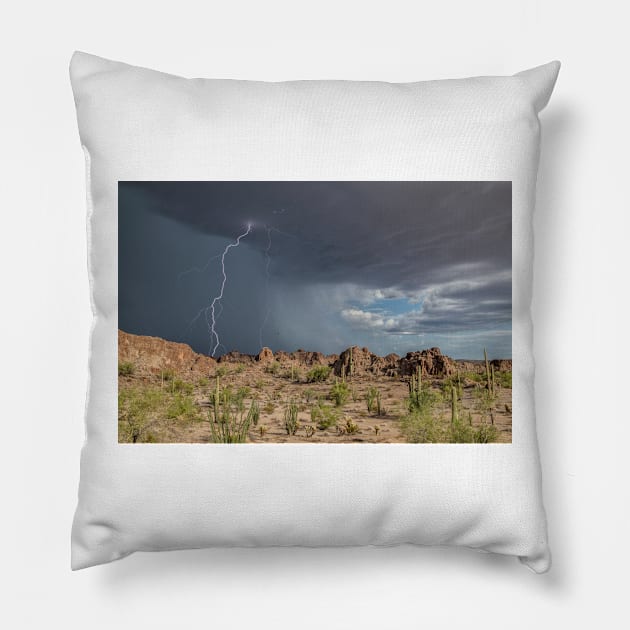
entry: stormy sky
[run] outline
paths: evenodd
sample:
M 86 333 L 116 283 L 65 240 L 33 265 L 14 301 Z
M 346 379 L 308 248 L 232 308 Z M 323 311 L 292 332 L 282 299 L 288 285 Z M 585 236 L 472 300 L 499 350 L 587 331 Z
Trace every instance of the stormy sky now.
M 404 353 L 437 345 L 453 358 L 482 358 L 484 346 L 493 358 L 511 358 L 511 182 L 239 182 L 119 182 L 119 327 L 125 331 L 189 343 L 197 352 L 219 355 L 231 350 L 256 354 L 261 346 L 290 351 L 300 348 L 336 354 L 350 345 L 367 346 L 377 354 Z M 224 258 L 226 279 L 220 299 L 223 276 L 220 255 L 242 235 L 238 245 L 228 248 Z M 216 336 L 211 333 L 213 300 Z

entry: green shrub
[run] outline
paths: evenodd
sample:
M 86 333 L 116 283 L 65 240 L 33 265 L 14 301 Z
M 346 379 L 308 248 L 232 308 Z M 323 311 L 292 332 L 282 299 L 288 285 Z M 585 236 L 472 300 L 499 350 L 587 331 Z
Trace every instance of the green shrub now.
M 244 398 L 233 394 L 229 388 L 220 388 L 219 379 L 217 379 L 216 388 L 211 397 L 211 407 L 208 414 L 211 433 L 210 440 L 215 443 L 241 443 L 246 442 L 249 428 L 259 421 L 259 410 L 257 401 L 253 401 L 247 411 L 244 402 Z
M 295 435 L 299 427 L 298 416 L 298 407 L 296 403 L 290 402 L 285 409 L 284 416 L 285 428 L 288 435 Z
M 331 372 L 331 368 L 328 366 L 324 366 L 323 365 L 314 367 L 307 373 L 306 378 L 307 382 L 311 383 L 316 382 L 325 382 L 328 378 Z
M 165 414 L 168 419 L 175 419 L 186 422 L 193 422 L 201 420 L 198 407 L 195 404 L 191 395 L 185 392 L 176 392 L 168 401 L 165 407 Z
M 415 443 L 438 443 L 447 442 L 445 428 L 442 424 L 429 409 L 415 409 L 401 418 L 401 429 L 408 442 Z
M 478 443 L 487 443 L 496 442 L 498 437 L 498 431 L 496 426 L 485 423 L 483 423 L 474 431 L 473 438 L 473 442 Z
M 430 387 L 423 384 L 419 390 L 416 390 L 410 393 L 408 400 L 408 407 L 411 412 L 418 410 L 419 411 L 432 410 L 435 405 L 440 402 L 441 396 L 438 392 L 434 391 Z
M 374 387 L 370 387 L 367 391 L 365 395 L 366 404 L 368 413 L 372 413 L 375 407 L 376 403 L 377 393 L 377 389 Z
M 484 374 L 472 371 L 471 371 L 463 373 L 463 378 L 469 380 L 473 381 L 477 383 L 481 383 L 485 382 L 485 378 Z
M 132 376 L 135 371 L 135 367 L 133 363 L 129 362 L 119 362 L 118 367 L 118 376 Z
M 320 404 L 311 407 L 311 421 L 316 424 L 317 428 L 323 431 L 337 425 L 338 419 L 338 413 L 334 408 Z
M 274 360 L 274 361 L 265 367 L 265 372 L 269 373 L 273 375 L 277 375 L 280 371 L 281 367 L 281 364 L 276 360 Z
M 474 430 L 469 423 L 465 423 L 458 419 L 450 424 L 446 437 L 447 441 L 453 443 L 470 443 L 474 441 Z
M 162 370 L 161 374 L 161 378 L 162 382 L 168 382 L 172 381 L 175 377 L 175 373 L 173 370 L 169 369 L 167 370 Z
M 377 416 L 383 415 L 384 411 L 382 407 L 381 398 L 381 394 L 379 390 L 374 387 L 370 387 L 366 393 L 365 397 L 366 401 L 367 409 L 368 413 L 376 412 Z
M 184 381 L 180 379 L 174 379 L 171 383 L 171 392 L 175 393 L 176 392 L 183 392 L 187 394 L 191 394 L 194 390 L 193 384 Z
M 137 443 L 145 440 L 150 428 L 154 426 L 159 419 L 160 412 L 164 407 L 167 400 L 167 394 L 158 388 L 131 387 L 119 390 L 118 399 L 118 419 L 119 441 Z
M 329 397 L 335 404 L 338 407 L 342 406 L 348 399 L 350 394 L 350 390 L 347 384 L 343 381 L 339 381 L 334 384 L 331 389 L 329 393 Z
M 494 412 L 497 402 L 497 396 L 485 387 L 476 387 L 473 394 L 475 398 L 475 405 L 482 417 L 484 421 L 489 420 L 492 425 L 494 421 Z
M 495 372 L 495 378 L 497 382 L 502 388 L 506 388 L 511 389 L 512 387 L 512 372 L 510 371 Z
M 459 374 L 442 379 L 440 386 L 445 402 L 450 403 L 452 395 L 452 389 L 455 388 L 456 393 L 459 400 L 463 399 L 462 398 L 463 392 L 463 387 L 461 378 Z

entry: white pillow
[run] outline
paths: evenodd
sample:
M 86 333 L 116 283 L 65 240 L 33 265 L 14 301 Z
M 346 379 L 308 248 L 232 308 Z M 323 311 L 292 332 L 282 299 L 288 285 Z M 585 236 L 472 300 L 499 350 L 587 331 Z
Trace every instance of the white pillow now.
M 532 223 L 540 133 L 538 114 L 549 100 L 559 68 L 557 61 L 510 77 L 488 77 L 403 84 L 316 81 L 273 83 L 180 78 L 76 52 L 70 68 L 82 145 L 86 156 L 89 230 L 89 264 L 94 321 L 91 343 L 87 437 L 82 456 L 79 501 L 72 532 L 72 568 L 78 569 L 118 559 L 135 552 L 218 546 L 456 545 L 516 556 L 536 572 L 545 572 L 550 564 L 534 416 L 531 302 L 532 282 Z M 121 181 L 373 181 L 512 182 L 512 442 L 505 444 L 307 444 L 135 444 L 118 442 L 117 363 L 118 313 L 118 182 Z

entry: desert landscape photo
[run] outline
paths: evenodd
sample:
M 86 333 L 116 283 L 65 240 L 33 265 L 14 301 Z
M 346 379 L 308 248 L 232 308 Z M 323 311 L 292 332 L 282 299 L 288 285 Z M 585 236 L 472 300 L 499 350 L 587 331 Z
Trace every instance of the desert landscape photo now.
M 118 242 L 118 438 L 120 443 L 350 443 L 510 443 L 512 439 L 512 381 L 511 182 L 253 182 L 120 182 Z

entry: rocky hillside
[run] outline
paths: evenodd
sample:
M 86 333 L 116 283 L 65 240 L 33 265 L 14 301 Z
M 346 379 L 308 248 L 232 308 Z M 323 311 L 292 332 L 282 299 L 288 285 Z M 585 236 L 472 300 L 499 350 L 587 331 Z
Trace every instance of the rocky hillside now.
M 141 373 L 158 374 L 165 370 L 171 370 L 179 374 L 203 375 L 214 369 L 216 362 L 213 358 L 195 352 L 186 344 L 169 341 L 156 337 L 134 335 L 118 330 L 118 359 L 120 363 L 132 363 L 137 371 Z
M 283 365 L 309 368 L 319 365 L 330 366 L 336 376 L 407 376 L 416 372 L 419 365 L 424 376 L 439 378 L 451 376 L 457 372 L 473 371 L 482 373 L 485 369 L 483 361 L 457 361 L 443 354 L 438 347 L 407 353 L 403 358 L 393 353 L 382 358 L 364 347 L 353 346 L 336 355 L 325 355 L 319 352 L 306 351 L 301 349 L 294 352 L 279 351 L 275 353 L 265 347 L 256 356 L 234 351 L 227 353 L 217 359 L 194 352 L 187 344 L 168 341 L 156 337 L 140 336 L 118 331 L 119 361 L 132 363 L 139 372 L 158 374 L 164 370 L 172 370 L 181 375 L 189 373 L 193 376 L 204 375 L 214 371 L 217 363 L 234 363 L 258 365 L 262 366 L 277 362 Z M 507 371 L 512 370 L 512 361 L 508 359 L 493 359 L 492 363 L 496 370 Z

